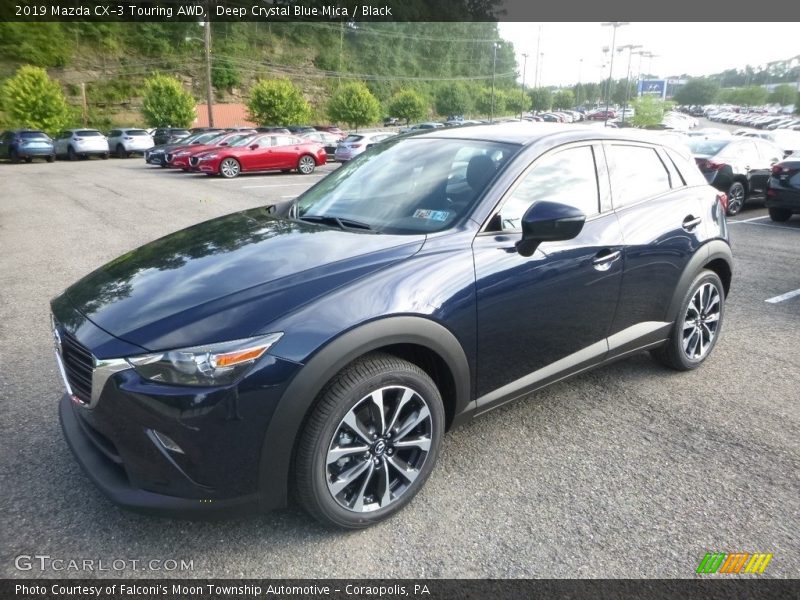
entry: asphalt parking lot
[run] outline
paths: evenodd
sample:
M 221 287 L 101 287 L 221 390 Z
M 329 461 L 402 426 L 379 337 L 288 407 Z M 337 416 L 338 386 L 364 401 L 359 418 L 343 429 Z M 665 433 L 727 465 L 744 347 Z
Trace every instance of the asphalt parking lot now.
M 346 533 L 326 530 L 296 508 L 247 519 L 218 522 L 188 522 L 141 516 L 116 508 L 99 493 L 78 467 L 61 435 L 56 411 L 62 388 L 53 356 L 47 302 L 65 287 L 101 264 L 151 239 L 222 214 L 291 198 L 335 166 L 325 166 L 312 175 L 254 175 L 225 180 L 147 167 L 141 159 L 0 165 L 0 449 L 0 577 L 87 576 L 88 572 L 16 569 L 15 556 L 44 555 L 61 559 L 126 560 L 129 566 L 96 575 L 142 577 L 691 577 L 706 552 L 767 552 L 775 555 L 763 576 L 800 577 L 800 296 L 772 303 L 766 301 L 800 288 L 800 216 L 784 224 L 771 223 L 764 209 L 753 204 L 730 222 L 736 267 L 722 337 L 713 355 L 700 370 L 682 374 L 666 371 L 644 354 L 555 385 L 526 400 L 503 407 L 446 436 L 438 467 L 419 496 L 396 517 L 364 532 Z M 193 571 L 133 570 L 130 560 L 192 560 Z

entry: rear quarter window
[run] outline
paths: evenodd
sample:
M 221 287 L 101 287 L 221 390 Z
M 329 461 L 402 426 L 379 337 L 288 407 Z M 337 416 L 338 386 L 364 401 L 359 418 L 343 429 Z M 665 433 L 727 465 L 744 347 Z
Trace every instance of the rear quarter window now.
M 654 147 L 622 144 L 608 144 L 605 149 L 609 168 L 612 193 L 612 201 L 615 208 L 620 208 L 670 191 L 672 188 L 668 171 Z

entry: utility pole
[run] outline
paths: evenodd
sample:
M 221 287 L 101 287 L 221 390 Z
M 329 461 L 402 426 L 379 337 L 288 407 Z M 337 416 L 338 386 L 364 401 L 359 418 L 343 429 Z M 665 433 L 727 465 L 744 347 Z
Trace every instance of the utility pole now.
M 520 120 L 524 119 L 523 118 L 525 101 L 524 102 L 525 94 L 525 83 L 526 69 L 528 54 L 523 52 L 522 56 L 524 57 L 521 95 L 521 101 Z
M 83 82 L 81 82 L 82 104 L 83 127 L 88 127 L 88 111 L 86 91 L 86 84 Z
M 493 45 L 493 57 L 492 74 L 491 97 L 490 119 L 490 123 L 493 122 L 494 113 L 495 97 L 495 80 L 496 62 L 497 50 L 500 44 L 496 42 Z
M 576 88 L 576 107 L 581 107 L 580 94 L 582 90 L 582 68 L 583 58 L 579 58 L 578 81 L 578 85 Z
M 536 59 L 535 69 L 534 84 L 534 88 L 538 88 L 539 74 L 540 47 L 541 40 L 542 28 L 539 24 L 537 40 Z
M 630 24 L 628 22 L 605 22 L 600 25 L 613 27 L 610 68 L 609 73 L 608 90 L 606 100 L 606 118 L 605 122 L 607 125 L 608 119 L 608 113 L 610 106 L 610 87 L 613 74 L 613 67 L 615 47 L 616 32 L 619 27 Z
M 626 76 L 626 85 L 622 115 L 622 123 L 624 126 L 625 120 L 625 115 L 630 95 L 630 75 L 632 54 L 634 49 L 637 49 L 643 47 L 640 45 L 629 44 L 621 47 L 622 50 L 627 49 L 629 53 L 629 57 Z
M 207 19 L 204 23 L 204 41 L 206 65 L 206 83 L 207 101 L 208 123 L 209 127 L 214 127 L 213 108 L 212 70 L 211 55 L 211 22 Z

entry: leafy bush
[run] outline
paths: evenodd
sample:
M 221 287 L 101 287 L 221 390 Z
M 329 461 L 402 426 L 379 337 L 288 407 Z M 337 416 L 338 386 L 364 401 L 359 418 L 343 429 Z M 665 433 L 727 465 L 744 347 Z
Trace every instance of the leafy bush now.
M 657 125 L 663 120 L 664 114 L 667 108 L 667 104 L 661 99 L 651 95 L 645 95 L 631 102 L 634 109 L 634 114 L 631 120 L 632 124 L 638 127 L 647 127 Z
M 471 112 L 473 108 L 473 103 L 468 90 L 463 84 L 451 84 L 440 88 L 435 97 L 435 104 L 436 112 L 440 115 L 446 116 L 457 115 L 465 115 Z
M 172 77 L 161 75 L 154 75 L 145 81 L 143 100 L 141 111 L 148 125 L 152 127 L 188 127 L 196 118 L 195 101 L 191 94 L 184 90 L 180 82 Z
M 341 85 L 328 102 L 328 115 L 333 122 L 346 124 L 357 129 L 360 126 L 372 124 L 380 119 L 380 104 L 363 82 L 355 82 Z
M 311 114 L 311 110 L 308 103 L 303 97 L 299 89 L 288 79 L 259 80 L 252 89 L 248 106 L 251 120 L 263 125 L 293 125 L 307 122 Z
M 428 107 L 424 98 L 419 94 L 412 90 L 407 90 L 396 93 L 390 101 L 388 111 L 390 115 L 405 120 L 407 125 L 411 120 L 421 120 L 426 116 Z
M 10 126 L 26 127 L 43 130 L 52 134 L 65 127 L 72 117 L 59 84 L 51 79 L 43 68 L 26 65 L 18 69 L 15 75 L 5 81 L 0 91 L 0 103 L 6 115 L 5 119 Z

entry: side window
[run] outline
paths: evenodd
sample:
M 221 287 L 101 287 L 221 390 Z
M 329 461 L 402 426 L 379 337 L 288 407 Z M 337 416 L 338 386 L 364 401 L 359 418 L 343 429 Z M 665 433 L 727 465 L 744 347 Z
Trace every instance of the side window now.
M 283 135 L 275 136 L 273 145 L 278 146 L 286 146 L 295 144 L 295 139 L 291 137 Z
M 609 166 L 613 204 L 617 209 L 644 199 L 670 191 L 671 187 L 669 173 L 653 147 L 612 144 L 606 147 L 606 154 Z
M 570 205 L 580 209 L 588 217 L 599 213 L 599 195 L 597 175 L 594 155 L 591 146 L 583 146 L 554 152 L 539 159 L 511 193 L 504 203 L 499 213 L 503 230 L 517 230 L 521 228 L 521 219 L 530 206 L 537 201 L 551 201 Z
M 660 156 L 664 165 L 666 166 L 669 176 L 671 188 L 674 189 L 685 186 L 686 184 L 673 161 L 666 153 L 666 151 L 662 149 Z

